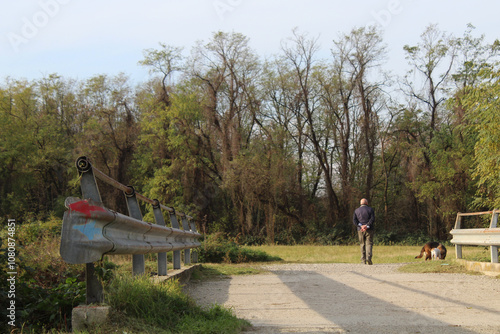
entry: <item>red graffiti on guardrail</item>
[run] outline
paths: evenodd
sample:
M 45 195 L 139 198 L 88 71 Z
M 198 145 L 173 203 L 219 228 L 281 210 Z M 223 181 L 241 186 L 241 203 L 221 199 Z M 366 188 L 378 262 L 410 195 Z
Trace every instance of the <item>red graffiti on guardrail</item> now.
M 85 217 L 90 218 L 92 212 L 97 211 L 105 212 L 106 210 L 105 209 L 101 207 L 96 205 L 92 205 L 86 200 L 82 200 L 77 202 L 76 202 L 69 205 L 69 209 L 75 211 L 83 213 Z

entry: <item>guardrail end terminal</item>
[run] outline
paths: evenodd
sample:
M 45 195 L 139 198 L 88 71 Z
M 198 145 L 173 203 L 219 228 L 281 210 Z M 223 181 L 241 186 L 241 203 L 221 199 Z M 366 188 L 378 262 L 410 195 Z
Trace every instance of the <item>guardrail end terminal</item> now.
M 80 156 L 76 161 L 76 167 L 79 173 L 84 173 L 89 171 L 92 167 L 92 166 L 89 160 L 86 156 Z

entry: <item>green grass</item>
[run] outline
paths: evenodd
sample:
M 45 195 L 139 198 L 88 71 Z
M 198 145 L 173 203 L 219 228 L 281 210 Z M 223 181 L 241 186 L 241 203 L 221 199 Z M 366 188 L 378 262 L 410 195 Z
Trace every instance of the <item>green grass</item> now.
M 191 280 L 200 280 L 220 278 L 222 277 L 240 275 L 252 275 L 259 274 L 267 272 L 261 268 L 258 264 L 246 264 L 203 264 L 202 267 L 194 272 L 191 277 Z
M 491 258 L 490 247 L 478 246 L 462 246 L 462 258 L 471 261 L 486 262 L 490 262 Z M 499 250 L 499 254 L 500 256 L 500 252 Z
M 422 258 L 415 260 L 415 256 L 419 255 L 422 246 L 399 246 L 395 245 L 387 246 L 379 246 L 375 245 L 373 249 L 373 261 L 375 264 L 380 263 L 404 263 L 400 270 L 405 272 L 422 273 L 463 273 L 478 274 L 475 272 L 467 271 L 464 265 L 455 260 L 456 258 L 455 247 L 451 246 L 447 247 L 447 256 L 445 261 L 426 261 Z M 305 245 L 291 246 L 270 245 L 266 246 L 251 246 L 250 248 L 263 251 L 272 256 L 280 257 L 284 263 L 359 263 L 360 259 L 360 250 L 358 245 L 334 246 L 325 246 Z M 489 262 L 490 260 L 489 248 L 481 247 L 468 247 L 462 249 L 463 260 Z
M 266 245 L 262 246 L 247 246 L 251 249 L 264 251 L 270 255 L 281 258 L 285 263 L 358 263 L 360 259 L 360 249 L 358 245 L 341 245 L 327 246 L 305 245 L 290 246 L 274 245 Z M 374 263 L 402 263 L 422 261 L 422 259 L 415 259 L 415 256 L 419 255 L 422 246 L 400 246 L 396 245 L 384 246 L 379 246 L 375 245 L 373 248 L 373 259 Z M 489 262 L 490 256 L 488 247 L 477 247 L 467 246 L 462 249 L 463 258 L 467 260 Z M 448 246 L 446 260 L 455 259 L 456 255 L 454 246 Z
M 463 273 L 479 275 L 481 274 L 479 272 L 469 271 L 461 264 L 454 259 L 439 261 L 420 261 L 412 263 L 407 264 L 399 268 L 400 271 L 408 273 Z
M 188 296 L 182 292 L 182 286 L 176 281 L 168 280 L 161 283 L 155 283 L 147 276 L 134 276 L 130 275 L 117 275 L 105 289 L 106 303 L 112 307 L 111 319 L 105 324 L 90 328 L 88 333 L 201 333 L 238 333 L 251 325 L 245 320 L 239 319 L 229 310 L 220 305 L 213 305 L 207 308 L 200 307 Z
M 342 245 L 328 246 L 302 245 L 292 246 L 271 245 L 269 246 L 252 246 L 248 248 L 258 250 L 262 250 L 270 255 L 281 258 L 284 262 L 291 263 L 360 263 L 360 249 L 358 245 L 352 245 L 340 246 Z M 415 261 L 414 257 L 420 253 L 421 246 L 373 246 L 373 261 L 376 263 L 398 263 Z

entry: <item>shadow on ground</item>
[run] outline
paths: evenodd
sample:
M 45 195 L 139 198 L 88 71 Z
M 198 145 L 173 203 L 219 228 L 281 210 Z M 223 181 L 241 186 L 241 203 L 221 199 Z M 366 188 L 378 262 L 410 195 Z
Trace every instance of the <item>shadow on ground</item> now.
M 187 291 L 201 304 L 223 304 L 232 308 L 239 317 L 247 319 L 254 325 L 253 333 L 284 333 L 288 332 L 309 333 L 438 333 L 442 334 L 491 333 L 500 333 L 500 293 L 495 281 L 482 281 L 473 276 L 442 274 L 406 274 L 394 272 L 394 267 L 382 265 L 367 266 L 348 264 L 302 265 L 298 270 L 293 266 L 275 266 L 270 274 L 239 276 L 215 279 L 192 284 Z M 490 285 L 480 287 L 478 283 Z

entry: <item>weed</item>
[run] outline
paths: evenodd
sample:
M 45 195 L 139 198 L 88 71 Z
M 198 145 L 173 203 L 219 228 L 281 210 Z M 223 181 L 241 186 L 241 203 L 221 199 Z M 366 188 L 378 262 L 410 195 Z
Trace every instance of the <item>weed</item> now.
M 217 305 L 208 309 L 204 309 L 196 305 L 192 299 L 182 292 L 182 288 L 178 282 L 169 280 L 159 284 L 153 282 L 146 276 L 117 275 L 106 288 L 106 296 L 107 302 L 113 309 L 130 317 L 140 319 L 150 326 L 170 329 L 175 333 L 237 333 L 250 324 L 246 321 L 236 318 L 231 311 Z
M 44 223 L 32 222 L 19 225 L 16 234 L 17 247 L 16 262 L 16 305 L 17 315 L 16 324 L 25 333 L 29 332 L 40 333 L 51 329 L 66 330 L 70 328 L 71 311 L 73 307 L 84 301 L 85 297 L 84 269 L 83 265 L 71 265 L 63 261 L 59 253 L 60 237 L 59 237 L 61 221 L 53 219 Z M 0 287 L 2 291 L 8 291 L 4 287 L 5 281 L 5 270 L 0 273 L 1 280 Z M 5 249 L 0 249 L 0 261 L 7 264 Z M 0 311 L 1 315 L 5 311 Z
M 200 268 L 194 272 L 191 278 L 193 280 L 201 280 L 208 279 L 219 278 L 227 276 L 242 275 L 251 275 L 260 274 L 266 271 L 258 265 L 257 266 L 246 264 L 204 264 Z
M 421 261 L 413 263 L 407 264 L 399 268 L 399 271 L 411 273 L 457 273 L 480 274 L 474 272 L 468 271 L 465 267 L 454 260 L 450 260 L 448 261 Z

